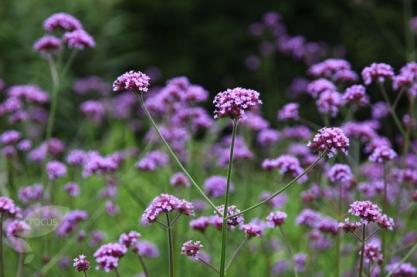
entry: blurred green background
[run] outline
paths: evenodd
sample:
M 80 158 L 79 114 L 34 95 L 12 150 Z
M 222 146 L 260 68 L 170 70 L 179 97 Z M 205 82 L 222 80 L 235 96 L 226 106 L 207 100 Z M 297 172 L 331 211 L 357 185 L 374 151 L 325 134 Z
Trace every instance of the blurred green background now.
M 260 21 L 264 12 L 275 11 L 280 13 L 290 36 L 302 35 L 309 41 L 327 43 L 329 50 L 325 58 L 335 56 L 335 49 L 345 53 L 344 58 L 351 62 L 354 70 L 359 73 L 366 66 L 373 62 L 389 62 L 397 71 L 407 60 L 405 31 L 410 16 L 417 14 L 411 10 L 411 1 L 364 1 L 305 0 L 283 1 L 233 1 L 183 0 L 179 1 L 143 0 L 128 1 L 114 0 L 81 0 L 63 1 L 41 0 L 2 0 L 0 11 L 0 76 L 8 86 L 17 84 L 36 83 L 47 89 L 50 85 L 50 77 L 46 61 L 39 54 L 32 51 L 33 41 L 45 34 L 41 24 L 47 17 L 56 12 L 65 12 L 73 15 L 81 21 L 84 27 L 96 40 L 97 48 L 80 51 L 72 67 L 71 78 L 98 75 L 110 82 L 127 70 L 143 70 L 157 67 L 161 75 L 160 79 L 152 81 L 153 85 L 164 84 L 167 79 L 178 76 L 187 76 L 192 83 L 203 85 L 213 95 L 226 88 L 238 86 L 252 88 L 261 92 L 264 103 L 264 114 L 268 119 L 276 121 L 276 110 L 289 100 L 285 91 L 295 76 L 306 76 L 307 65 L 279 53 L 262 58 L 260 69 L 252 71 L 245 67 L 245 59 L 251 55 L 259 55 L 258 48 L 261 39 L 250 35 L 248 29 L 251 23 Z

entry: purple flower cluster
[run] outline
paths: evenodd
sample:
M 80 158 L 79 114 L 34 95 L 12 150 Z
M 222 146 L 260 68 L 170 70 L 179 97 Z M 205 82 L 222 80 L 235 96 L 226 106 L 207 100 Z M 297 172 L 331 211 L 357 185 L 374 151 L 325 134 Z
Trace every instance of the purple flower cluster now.
M 264 235 L 265 229 L 265 225 L 263 222 L 255 221 L 247 224 L 243 224 L 241 227 L 242 231 L 246 234 L 246 236 L 250 238 L 254 237 L 258 237 Z
M 324 151 L 328 151 L 327 157 L 331 158 L 339 151 L 347 155 L 348 153 L 347 149 L 346 149 L 349 145 L 349 139 L 346 137 L 341 129 L 336 127 L 325 127 L 319 130 L 319 135 L 317 133 L 312 142 L 310 140 L 307 145 L 307 146 L 311 148 L 315 151 L 323 152 Z
M 386 266 L 386 269 L 387 273 L 392 271 L 395 270 L 393 274 L 390 276 L 397 277 L 411 277 L 415 276 L 416 273 L 417 275 L 417 268 L 413 266 L 409 263 L 405 263 L 393 262 Z
M 232 205 L 228 207 L 227 212 L 227 217 L 231 217 L 228 219 L 227 218 L 227 223 L 228 227 L 232 229 L 236 226 L 242 224 L 244 221 L 244 217 L 241 215 L 233 216 L 236 214 L 240 213 L 240 211 L 236 206 Z M 217 209 L 223 216 L 224 210 L 224 205 L 222 205 L 217 207 Z
M 314 98 L 316 98 L 320 96 L 320 94 L 326 91 L 336 91 L 336 86 L 330 81 L 326 79 L 321 78 L 311 82 L 307 87 L 306 90 L 308 94 Z
M 21 209 L 17 206 L 15 205 L 13 200 L 9 198 L 2 196 L 0 196 L 0 215 L 1 213 L 4 219 L 4 217 L 15 218 L 21 218 Z
M 327 78 L 333 80 L 331 81 L 350 82 L 357 81 L 358 77 L 356 73 L 351 69 L 351 65 L 348 61 L 341 59 L 327 59 L 322 62 L 312 65 L 308 70 L 309 74 L 315 77 L 322 77 Z
M 130 231 L 128 234 L 124 233 L 121 234 L 119 239 L 119 243 L 123 245 L 127 248 L 128 248 L 136 242 L 141 235 L 138 232 L 134 231 Z
M 149 258 L 154 258 L 158 256 L 159 255 L 159 251 L 157 246 L 155 244 L 145 240 L 139 240 L 132 246 L 132 250 L 135 254 L 136 253 L 141 256 Z
M 56 230 L 55 229 L 56 233 L 59 237 L 67 236 L 71 232 L 76 229 L 77 225 L 80 221 L 84 221 L 87 219 L 88 215 L 86 211 L 82 210 L 74 210 L 69 212 L 68 212 L 63 219 L 62 222 Z
M 387 79 L 391 80 L 394 76 L 393 68 L 389 65 L 384 63 L 373 63 L 369 66 L 363 69 L 361 74 L 363 79 L 364 79 L 364 84 L 367 85 L 371 84 L 375 78 L 378 82 L 382 83 Z
M 329 169 L 328 174 L 327 173 L 329 179 L 332 183 L 336 183 L 340 182 L 340 184 L 349 184 L 353 178 L 352 172 L 351 171 L 350 166 L 344 164 L 340 164 L 336 163 Z
M 64 163 L 57 161 L 51 161 L 47 163 L 46 169 L 47 173 L 50 180 L 54 180 L 61 177 L 65 176 L 67 173 L 67 169 Z
M 214 112 L 215 115 L 214 118 L 218 118 L 229 117 L 232 119 L 238 119 L 245 118 L 245 111 L 255 107 L 263 102 L 259 98 L 259 93 L 251 89 L 246 89 L 238 87 L 233 89 L 227 89 L 226 91 L 218 93 L 215 97 L 213 102 L 215 106 L 216 110 Z
M 106 271 L 104 272 L 109 272 L 114 269 L 118 267 L 118 265 L 119 259 L 125 255 L 127 251 L 127 247 L 122 244 L 118 243 L 110 243 L 103 245 L 93 254 L 96 259 L 96 261 L 99 265 L 95 268 L 98 269 L 103 269 Z
M 189 224 L 192 229 L 197 230 L 203 232 L 204 232 L 206 228 L 210 225 L 210 218 L 205 216 L 202 216 L 193 220 L 191 220 Z
M 146 171 L 153 171 L 157 169 L 159 167 L 164 167 L 168 164 L 169 160 L 169 156 L 161 151 L 156 150 L 154 151 L 148 152 L 140 161 L 135 164 L 135 167 L 141 170 Z
M 194 241 L 190 240 L 186 242 L 182 245 L 181 251 L 182 249 L 181 254 L 191 257 L 192 257 L 196 260 L 200 259 L 198 255 L 200 250 L 203 246 L 200 242 L 201 241 Z
M 372 153 L 369 157 L 369 160 L 373 162 L 382 163 L 384 162 L 393 160 L 397 155 L 395 151 L 390 148 L 389 146 L 383 145 L 379 147 L 377 147 L 375 148 Z
M 275 227 L 283 225 L 285 222 L 286 217 L 287 219 L 287 214 L 284 212 L 278 211 L 274 211 L 276 212 L 272 212 L 266 217 L 267 223 L 268 221 L 268 226 L 272 228 Z
M 177 211 L 186 215 L 190 216 L 194 216 L 194 209 L 193 205 L 189 202 L 183 199 L 179 199 L 174 196 L 166 194 L 162 194 L 159 196 L 155 197 L 151 204 L 147 207 L 142 217 L 142 222 L 152 223 L 156 221 L 159 214 L 164 213 L 168 213 L 173 211 Z
M 223 176 L 211 176 L 205 180 L 203 184 L 204 190 L 205 193 L 209 196 L 215 198 L 217 198 L 225 195 L 226 192 L 227 178 Z M 233 192 L 234 190 L 234 185 L 230 182 L 229 192 Z
M 82 103 L 81 102 L 80 108 L 81 112 L 91 119 L 92 121 L 96 123 L 100 123 L 101 122 L 103 118 L 105 113 L 105 109 L 102 103 L 98 101 L 93 100 L 89 100 Z
M 82 50 L 85 48 L 91 48 L 95 47 L 95 42 L 91 35 L 90 35 L 84 30 L 76 30 L 74 31 L 65 33 L 63 37 L 63 42 L 67 43 L 67 44 L 69 48 L 73 48 L 78 50 Z
M 185 174 L 181 172 L 178 172 L 173 175 L 172 175 L 170 179 L 170 183 L 171 185 L 176 187 L 178 186 L 189 187 L 191 186 L 190 182 Z
M 33 46 L 33 50 L 45 56 L 52 54 L 56 55 L 57 54 L 62 50 L 62 42 L 60 38 L 50 35 L 44 35 L 44 36 L 35 41 L 34 45 Z
M 316 105 L 320 113 L 325 114 L 330 114 L 331 117 L 336 117 L 337 114 L 341 105 L 343 104 L 342 100 L 342 96 L 339 92 L 332 90 L 326 90 L 321 93 L 320 93 L 319 97 L 316 101 Z
M 18 220 L 13 220 L 8 223 L 6 229 L 6 233 L 8 237 L 20 237 L 26 232 L 24 231 L 28 231 L 31 229 L 29 225 L 24 221 Z
M 17 85 L 10 87 L 7 91 L 8 97 L 26 101 L 30 103 L 34 103 L 43 104 L 49 102 L 49 97 L 48 93 L 41 89 L 39 86 L 35 85 Z
M 299 120 L 299 104 L 297 103 L 289 103 L 285 105 L 278 111 L 278 120 L 283 121 L 292 120 L 296 121 Z
M 55 54 L 59 53 L 62 49 L 62 42 L 67 44 L 68 48 L 72 48 L 82 50 L 87 47 L 91 48 L 95 46 L 95 42 L 93 38 L 84 30 L 79 20 L 73 16 L 69 14 L 63 13 L 56 13 L 47 18 L 44 22 L 43 26 L 46 31 L 53 32 L 63 30 L 64 32 L 62 39 L 51 35 L 45 35 L 39 39 L 34 43 L 33 49 L 38 52 L 45 56 L 51 54 Z
M 271 170 L 275 168 L 279 168 L 280 170 L 280 174 L 285 175 L 283 174 L 288 174 L 295 178 L 297 177 L 304 172 L 300 165 L 299 160 L 295 157 L 291 155 L 287 155 L 285 154 L 273 159 L 267 159 L 263 161 L 262 165 L 263 169 L 267 170 Z M 299 183 L 303 183 L 307 180 L 307 176 L 305 175 L 298 180 Z
M 43 28 L 47 31 L 51 32 L 55 31 L 60 28 L 64 30 L 69 31 L 79 30 L 83 28 L 79 20 L 73 16 L 69 14 L 63 13 L 55 13 L 46 19 L 43 24 Z
M 364 86 L 360 85 L 352 85 L 346 89 L 342 97 L 342 98 L 345 103 L 355 103 L 359 105 L 360 106 L 364 106 L 369 104 L 369 97 L 366 93 L 366 89 Z
M 24 204 L 26 204 L 30 201 L 35 200 L 40 200 L 43 194 L 43 186 L 40 184 L 33 184 L 35 185 L 23 187 L 19 188 L 18 193 L 18 197 L 20 201 Z
M 74 261 L 73 266 L 75 267 L 75 271 L 77 272 L 86 271 L 90 269 L 89 261 L 87 260 L 85 255 L 81 255 L 77 258 L 74 258 L 73 261 Z
M 113 86 L 113 90 L 116 91 L 123 91 L 127 90 L 128 91 L 140 93 L 141 92 L 147 92 L 148 90 L 150 77 L 145 74 L 139 71 L 137 72 L 133 71 L 129 71 L 120 76 L 114 81 Z

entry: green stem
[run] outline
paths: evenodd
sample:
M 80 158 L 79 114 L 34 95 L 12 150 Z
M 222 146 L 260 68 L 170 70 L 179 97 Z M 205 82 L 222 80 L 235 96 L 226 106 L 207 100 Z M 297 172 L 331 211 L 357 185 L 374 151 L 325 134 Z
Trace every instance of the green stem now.
M 0 213 L 0 276 L 3 277 L 4 277 L 4 270 L 3 253 L 3 215 L 4 214 Z
M 12 157 L 6 157 L 7 173 L 7 177 L 8 189 L 9 195 L 14 195 L 16 191 L 15 187 L 14 186 L 14 178 L 12 161 Z
M 145 277 L 149 277 L 149 275 L 145 264 L 143 259 L 141 255 L 138 254 L 138 257 L 141 264 L 142 268 L 144 272 Z
M 281 225 L 278 226 L 284 241 L 288 252 L 289 258 L 293 267 L 294 272 L 294 276 L 297 277 L 298 277 L 298 273 L 297 270 L 293 257 L 289 241 Z
M 20 277 L 21 275 L 22 268 L 23 264 L 23 252 L 20 252 L 19 254 L 18 267 L 16 277 Z
M 169 215 L 167 212 L 166 214 L 167 230 L 168 244 L 169 262 L 169 277 L 173 277 L 174 275 L 174 267 L 173 246 L 172 227 L 170 223 L 170 220 Z
M 315 167 L 318 163 L 328 152 L 328 150 L 327 150 L 320 154 L 320 155 L 314 163 L 309 166 L 306 170 L 278 191 L 274 193 L 266 199 L 242 211 L 238 213 L 232 215 L 226 218 L 228 219 L 232 217 L 240 215 L 252 210 L 268 202 L 275 197 L 281 193 L 294 184 L 303 176 L 308 173 L 311 169 Z
M 226 270 L 225 265 L 226 255 L 227 233 L 227 219 L 229 203 L 229 195 L 232 171 L 234 151 L 235 138 L 237 133 L 238 119 L 234 119 L 233 122 L 232 138 L 230 152 L 228 169 L 227 176 L 227 180 L 225 196 L 224 205 L 223 217 L 222 230 L 222 236 L 220 268 L 220 275 L 221 277 L 225 276 L 225 272 Z
M 359 277 L 362 277 L 363 272 L 364 256 L 364 250 L 366 241 L 365 239 L 366 233 L 366 229 L 364 224 L 362 224 L 362 239 L 361 244 L 362 242 L 361 249 L 360 265 L 359 268 Z
M 84 270 L 83 272 L 85 277 L 88 277 L 88 275 L 86 271 Z
M 209 263 L 204 260 L 200 258 L 198 258 L 199 261 L 203 263 L 203 264 L 207 266 L 213 270 L 217 273 L 219 273 L 219 270 Z
M 389 110 L 394 121 L 397 127 L 403 136 L 404 138 L 404 145 L 409 145 L 414 153 L 415 154 L 417 155 L 417 150 L 414 146 L 413 144 L 409 144 L 409 141 L 410 139 L 408 135 L 404 129 L 401 123 L 401 122 L 396 114 L 394 109 L 392 107 L 391 102 L 387 94 L 383 85 L 383 83 L 379 82 L 378 83 L 378 84 L 381 90 L 383 96 L 385 100 L 389 105 Z
M 387 164 L 385 161 L 383 164 L 383 175 L 384 181 L 383 179 L 384 185 L 383 192 L 383 196 L 382 211 L 386 214 L 387 212 L 388 204 L 387 185 L 388 187 L 387 174 Z M 386 255 L 385 257 L 386 251 L 386 230 L 382 228 L 381 233 L 381 253 L 384 258 L 382 261 L 381 268 L 381 272 L 385 272 L 385 265 Z
M 231 259 L 227 265 L 225 269 L 226 273 L 229 267 L 230 267 L 232 263 L 237 257 L 241 250 L 248 242 L 250 238 L 251 237 L 246 236 L 244 240 L 242 242 L 237 248 L 234 253 Z
M 117 268 L 114 268 L 114 271 L 116 275 L 116 277 L 120 277 L 119 273 L 118 272 Z
M 164 138 L 149 112 L 146 107 L 143 100 L 143 95 L 139 92 L 134 92 L 135 95 L 139 101 L 141 106 L 145 112 L 151 123 L 153 127 L 157 133 L 168 150 L 171 156 L 176 162 L 182 171 L 188 178 L 192 184 L 199 192 L 202 196 L 209 204 L 215 211 L 218 215 L 221 215 L 217 208 L 213 203 L 198 185 L 190 175 L 179 160 L 178 158 Z
M 51 104 L 49 116 L 47 125 L 45 142 L 46 144 L 46 151 L 44 160 L 43 160 L 41 172 L 42 172 L 42 177 L 41 179 L 45 181 L 45 171 L 46 173 L 45 167 L 48 162 L 50 157 L 49 153 L 50 145 L 50 141 L 52 134 L 55 117 L 57 106 L 58 93 L 60 85 L 60 82 L 56 65 L 53 59 L 52 55 L 48 55 L 48 63 L 50 68 L 53 84 L 51 96 Z M 46 189 L 45 194 L 49 192 Z
M 403 8 L 404 14 L 404 29 L 405 33 L 406 51 L 406 61 L 409 62 L 414 61 L 416 57 L 415 56 L 414 48 L 415 46 L 414 41 L 414 37 L 410 29 L 409 23 L 413 15 L 412 5 L 410 0 L 404 0 Z

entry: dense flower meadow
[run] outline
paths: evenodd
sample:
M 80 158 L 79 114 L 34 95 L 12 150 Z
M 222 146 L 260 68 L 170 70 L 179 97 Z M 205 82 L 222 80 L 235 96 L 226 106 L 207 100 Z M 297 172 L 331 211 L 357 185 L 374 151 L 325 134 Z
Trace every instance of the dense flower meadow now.
M 76 134 L 62 136 L 54 131 L 57 121 L 60 93 L 78 51 L 89 51 L 94 55 L 95 41 L 77 18 L 66 13 L 53 14 L 44 21 L 43 28 L 47 34 L 35 41 L 33 48 L 50 68 L 51 84 L 47 89 L 34 84 L 9 85 L 6 80 L 0 80 L 0 115 L 3 125 L 0 136 L 1 151 L 0 220 L 0 276 L 171 276 L 358 276 L 417 276 L 417 225 L 414 221 L 417 210 L 417 130 L 414 100 L 417 96 L 417 62 L 411 60 L 398 70 L 382 62 L 374 62 L 357 73 L 347 59 L 328 57 L 323 44 L 306 41 L 305 37 L 289 35 L 278 13 L 269 12 L 248 28 L 252 36 L 259 37 L 268 34 L 273 40 L 264 40 L 260 46 L 260 56 L 276 51 L 307 65 L 306 75 L 293 81 L 290 90 L 295 101 L 276 108 L 276 118 L 273 123 L 262 116 L 262 91 L 242 87 L 228 88 L 212 97 L 206 89 L 183 76 L 170 79 L 161 87 L 152 85 L 152 74 L 133 69 L 107 82 L 98 76 L 79 77 L 72 84 L 73 97 L 79 101 L 76 117 L 82 117 L 82 122 Z M 261 66 L 261 59 L 254 55 L 246 59 L 247 69 L 254 70 Z M 308 98 L 316 107 L 307 113 L 296 97 Z M 407 31 L 417 33 L 417 18 L 413 18 Z M 202 107 L 211 102 L 212 112 Z M 318 121 L 308 114 L 318 115 Z

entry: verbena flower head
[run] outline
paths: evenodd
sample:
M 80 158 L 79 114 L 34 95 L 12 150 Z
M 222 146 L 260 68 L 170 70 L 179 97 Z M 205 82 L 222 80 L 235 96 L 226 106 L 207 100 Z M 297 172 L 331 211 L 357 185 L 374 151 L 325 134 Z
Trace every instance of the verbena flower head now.
M 313 98 L 317 98 L 322 92 L 327 91 L 336 91 L 337 88 L 336 87 L 332 82 L 326 79 L 319 79 L 314 81 L 313 81 L 308 85 L 306 89 L 308 94 L 312 96 Z
M 130 71 L 120 76 L 114 81 L 113 86 L 113 90 L 116 91 L 125 91 L 125 90 L 133 92 L 147 92 L 148 90 L 150 77 L 143 73 L 139 71 L 138 72 L 132 71 Z
M 15 130 L 6 130 L 8 131 L 4 131 L 0 136 L 0 142 L 5 145 L 14 144 L 20 140 L 21 138 L 21 133 Z
M 359 217 L 362 223 L 366 225 L 367 224 L 371 222 L 375 222 L 382 214 L 381 213 L 381 209 L 375 204 L 374 204 L 370 201 L 356 201 L 350 205 L 351 208 L 347 211 L 351 214 Z
M 334 183 L 339 182 L 343 184 L 349 183 L 352 179 L 353 177 L 350 166 L 345 164 L 341 164 L 335 163 L 330 169 L 327 175 L 328 175 L 329 180 Z
M 191 186 L 190 182 L 185 174 L 181 172 L 178 172 L 173 175 L 172 175 L 170 179 L 170 183 L 171 185 L 176 187 L 179 186 L 189 187 Z
M 127 247 L 128 248 L 136 242 L 137 240 L 141 235 L 141 234 L 135 231 L 131 231 L 127 234 L 125 233 L 121 234 L 119 239 L 119 243 Z
M 203 184 L 204 190 L 204 191 L 207 195 L 211 197 L 216 198 L 223 196 L 226 192 L 227 180 L 227 178 L 223 176 L 211 176 L 205 180 Z M 234 190 L 234 185 L 230 182 L 229 192 L 233 192 Z
M 192 220 L 191 220 L 189 224 L 192 229 L 197 230 L 203 232 L 204 232 L 206 228 L 210 225 L 210 218 L 205 216 L 203 216 L 196 219 Z
M 147 208 L 142 216 L 142 221 L 150 223 L 156 221 L 158 215 L 162 213 L 166 213 L 174 211 L 178 211 L 186 215 L 190 216 L 194 216 L 194 209 L 193 205 L 189 202 L 183 199 L 179 199 L 174 196 L 166 194 L 162 194 L 159 196 L 157 196 Z
M 24 221 L 20 220 L 13 220 L 7 224 L 6 231 L 7 236 L 10 237 L 20 237 L 26 232 L 24 231 L 28 231 L 31 229 L 29 225 Z
M 379 264 L 383 263 L 384 260 L 381 252 L 381 248 L 379 244 L 372 242 L 368 243 L 366 243 L 364 249 L 364 258 L 365 262 L 370 263 L 375 262 Z M 358 253 L 361 254 L 361 253 L 362 252 Z
M 194 241 L 190 240 L 186 242 L 182 245 L 181 251 L 182 249 L 181 254 L 191 257 L 192 257 L 196 260 L 200 259 L 199 258 L 198 256 L 200 249 L 204 246 L 199 242 L 201 241 Z
M 40 38 L 36 41 L 35 42 L 33 46 L 33 50 L 45 56 L 49 54 L 55 54 L 59 53 L 62 49 L 62 44 L 61 39 L 51 35 L 44 35 L 44 36 Z
M 346 149 L 349 145 L 349 139 L 346 137 L 341 129 L 336 127 L 325 127 L 319 130 L 319 134 L 316 134 L 312 142 L 310 140 L 307 145 L 307 146 L 311 148 L 315 151 L 323 152 L 327 150 L 329 151 L 327 155 L 330 159 L 332 157 L 339 151 L 347 155 L 348 153 L 347 149 Z
M 304 225 L 313 228 L 317 226 L 321 219 L 321 213 L 307 208 L 307 209 L 302 210 L 296 219 L 296 223 L 300 225 Z
M 337 114 L 339 110 L 339 108 L 342 104 L 342 95 L 338 92 L 334 90 L 324 90 L 319 96 L 319 97 L 316 101 L 316 105 L 320 113 L 325 114 L 330 114 L 331 117 L 336 117 Z
M 271 212 L 266 218 L 266 219 L 270 228 L 275 227 L 283 225 L 285 222 L 286 217 L 287 219 L 287 214 L 284 212 L 278 211 L 274 211 L 276 212 Z
M 283 121 L 289 120 L 293 120 L 295 121 L 299 120 L 299 104 L 297 103 L 289 103 L 285 105 L 278 111 L 278 120 Z
M 381 145 L 383 146 L 377 147 L 375 148 L 372 153 L 369 157 L 369 160 L 373 162 L 381 163 L 392 160 L 397 156 L 396 152 L 386 145 Z
M 417 16 L 412 18 L 411 18 L 409 22 L 410 30 L 415 34 L 417 34 Z
M 363 69 L 361 74 L 363 79 L 364 79 L 364 84 L 367 85 L 371 84 L 373 80 L 377 79 L 376 80 L 381 83 L 385 81 L 385 79 L 389 79 L 389 80 L 393 79 L 394 75 L 393 69 L 390 65 L 383 63 L 373 63 L 369 66 Z
M 86 271 L 90 269 L 89 261 L 87 260 L 85 255 L 81 255 L 77 258 L 74 258 L 73 261 L 74 261 L 73 266 L 75 267 L 75 271 L 77 272 Z
M 393 230 L 394 224 L 394 223 L 393 219 L 389 217 L 385 214 L 383 214 L 376 219 L 376 223 L 378 224 L 380 228 L 389 230 Z
M 390 276 L 395 277 L 414 277 L 417 272 L 417 268 L 413 266 L 409 263 L 405 263 L 399 264 L 399 262 L 393 262 L 386 266 L 386 272 L 388 273 L 395 269 L 396 269 L 392 275 Z
M 352 85 L 346 89 L 342 97 L 343 101 L 346 103 L 355 103 L 361 106 L 365 106 L 365 105 L 369 104 L 369 97 L 366 93 L 366 89 L 364 86 L 360 85 Z
M 94 253 L 94 257 L 96 257 L 96 261 L 99 265 L 95 268 L 98 269 L 103 269 L 107 272 L 108 272 L 113 269 L 118 267 L 118 262 L 120 258 L 124 256 L 127 251 L 127 247 L 119 243 L 109 243 L 104 245 L 103 245 Z
M 95 47 L 95 42 L 92 36 L 89 34 L 84 30 L 76 30 L 74 31 L 65 33 L 63 37 L 63 42 L 67 43 L 67 44 L 69 48 L 73 48 L 78 50 L 82 50 L 85 48 L 91 48 Z
M 21 209 L 15 205 L 13 200 L 9 198 L 2 196 L 0 198 L 0 212 L 3 216 L 4 219 L 4 217 L 15 218 L 21 218 Z
M 66 166 L 62 162 L 56 161 L 51 161 L 47 163 L 46 169 L 47 173 L 50 180 L 53 180 L 64 176 L 67 174 L 67 170 Z
M 345 218 L 345 222 L 341 223 L 338 224 L 339 228 L 342 228 L 346 234 L 347 233 L 354 232 L 357 228 L 361 226 L 361 223 L 359 222 L 350 222 L 349 218 Z
M 132 250 L 135 254 L 136 253 L 141 256 L 149 258 L 154 258 L 158 256 L 159 256 L 159 252 L 158 248 L 155 244 L 145 240 L 139 240 L 132 246 Z
M 236 206 L 232 205 L 228 207 L 227 212 L 227 217 L 232 216 L 232 217 L 228 219 L 227 220 L 227 225 L 232 229 L 236 226 L 244 222 L 244 217 L 241 215 L 233 216 L 235 214 L 240 213 L 240 211 Z M 224 205 L 222 205 L 217 207 L 217 209 L 222 215 L 224 212 Z
M 214 112 L 215 115 L 214 118 L 218 118 L 229 117 L 232 119 L 238 119 L 245 118 L 245 111 L 255 107 L 259 104 L 262 104 L 262 102 L 259 98 L 259 93 L 251 89 L 247 89 L 238 87 L 233 89 L 227 89 L 226 91 L 218 93 L 215 97 L 213 102 L 216 108 Z
M 79 30 L 83 28 L 79 20 L 73 16 L 69 14 L 65 13 L 55 13 L 46 19 L 43 24 L 43 28 L 47 31 L 53 32 L 54 31 L 58 29 L 62 29 L 68 31 L 70 31 Z
M 246 235 L 246 236 L 250 238 L 253 237 L 258 237 L 264 235 L 265 225 L 266 224 L 258 220 L 256 221 L 254 221 L 247 224 L 242 225 L 241 228 Z

